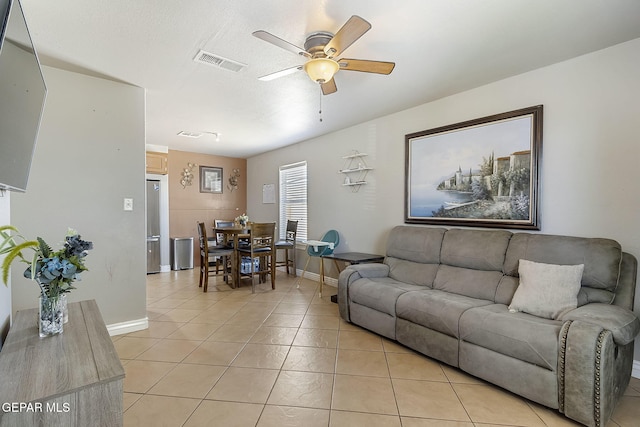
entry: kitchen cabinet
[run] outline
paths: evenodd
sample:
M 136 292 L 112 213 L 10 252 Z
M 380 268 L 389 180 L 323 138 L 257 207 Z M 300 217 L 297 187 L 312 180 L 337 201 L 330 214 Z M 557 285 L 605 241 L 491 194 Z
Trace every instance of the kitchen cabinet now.
M 161 174 L 166 175 L 168 172 L 168 153 L 152 152 L 146 152 L 146 172 L 152 174 Z

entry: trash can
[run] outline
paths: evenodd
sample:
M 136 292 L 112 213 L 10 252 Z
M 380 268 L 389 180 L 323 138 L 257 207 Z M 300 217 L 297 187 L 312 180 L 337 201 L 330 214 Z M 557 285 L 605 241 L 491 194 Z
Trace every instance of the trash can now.
M 172 270 L 193 269 L 193 237 L 177 237 L 169 239 L 171 240 L 170 250 L 171 266 Z

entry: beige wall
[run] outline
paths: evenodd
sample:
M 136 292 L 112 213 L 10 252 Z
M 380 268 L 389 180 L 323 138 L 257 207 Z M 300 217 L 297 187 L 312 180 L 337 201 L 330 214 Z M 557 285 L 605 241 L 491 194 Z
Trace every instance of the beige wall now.
M 215 219 L 232 219 L 246 212 L 246 205 L 247 195 L 246 190 L 247 176 L 246 159 L 241 159 L 180 151 L 169 150 L 168 164 L 169 192 L 169 229 L 170 237 L 194 237 L 194 267 L 199 265 L 197 253 L 198 237 L 196 222 L 202 221 L 212 227 Z M 223 194 L 203 193 L 199 192 L 199 166 L 223 167 Z M 183 171 L 189 163 L 194 163 L 198 165 L 192 169 L 194 174 L 192 185 L 185 188 L 180 183 Z M 235 168 L 240 169 L 240 176 L 238 180 L 238 189 L 232 191 L 227 187 L 229 178 Z
M 327 135 L 250 158 L 247 164 L 249 170 L 248 207 L 252 214 L 277 220 L 277 205 L 264 205 L 259 202 L 262 183 L 277 182 L 279 165 L 305 160 L 308 162 L 309 237 L 316 238 L 329 228 L 339 229 L 342 239 L 338 251 L 384 252 L 388 230 L 404 221 L 405 134 L 540 104 L 544 104 L 544 119 L 540 203 L 542 233 L 614 238 L 620 242 L 624 250 L 640 258 L 640 228 L 637 221 L 640 208 L 640 187 L 633 177 L 640 157 L 637 122 L 640 115 L 640 104 L 636 99 L 640 91 L 640 38 L 610 48 L 487 85 Z M 368 153 L 367 164 L 375 169 L 367 176 L 368 183 L 355 194 L 341 185 L 343 178 L 336 172 L 341 168 L 343 156 L 353 149 Z M 640 291 L 636 295 L 636 313 L 640 314 Z M 640 345 L 636 345 L 635 359 L 640 361 Z

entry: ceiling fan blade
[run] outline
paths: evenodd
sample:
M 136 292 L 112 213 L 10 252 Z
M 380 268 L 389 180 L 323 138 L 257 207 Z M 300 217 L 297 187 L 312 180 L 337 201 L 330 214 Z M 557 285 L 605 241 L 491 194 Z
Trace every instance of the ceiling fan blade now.
M 252 32 L 252 35 L 260 39 L 270 43 L 276 46 L 294 53 L 307 57 L 311 57 L 311 55 L 303 49 L 288 42 L 272 34 L 262 30 Z
M 303 65 L 297 65 L 299 66 L 292 67 L 285 69 L 272 73 L 259 77 L 258 79 L 262 81 L 268 81 L 288 75 L 303 69 Z
M 344 58 L 337 61 L 339 64 L 341 70 L 356 71 L 390 75 L 395 66 L 395 62 L 372 61 L 368 60 L 350 59 Z
M 367 21 L 357 15 L 353 15 L 334 36 L 324 48 L 324 51 L 327 56 L 331 58 L 340 54 L 357 40 L 371 28 L 371 24 Z
M 334 77 L 332 79 L 325 83 L 321 84 L 321 88 L 323 95 L 328 95 L 333 93 L 337 91 L 337 88 Z

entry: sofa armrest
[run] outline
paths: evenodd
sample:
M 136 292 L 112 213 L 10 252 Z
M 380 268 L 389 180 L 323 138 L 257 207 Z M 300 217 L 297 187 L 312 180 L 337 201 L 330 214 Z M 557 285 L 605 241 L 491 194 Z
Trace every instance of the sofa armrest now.
M 338 279 L 338 303 L 340 316 L 346 321 L 350 322 L 349 305 L 349 287 L 352 283 L 361 278 L 387 277 L 389 273 L 389 266 L 385 264 L 373 263 L 367 263 L 365 264 L 351 265 L 341 272 Z
M 619 306 L 599 303 L 590 303 L 572 310 L 563 316 L 562 321 L 576 320 L 601 327 L 612 332 L 615 343 L 619 345 L 625 345 L 633 341 L 640 331 L 640 321 L 636 315 L 631 311 Z
M 558 368 L 559 410 L 568 417 L 589 427 L 605 427 L 617 403 L 628 386 L 632 371 L 634 346 L 633 342 L 623 345 L 616 344 L 613 331 L 600 325 L 589 317 L 589 313 L 599 316 L 607 312 L 606 308 L 614 306 L 590 307 L 596 304 L 589 304 L 574 310 L 585 315 L 576 320 L 568 320 L 564 323 L 560 332 L 560 350 Z M 605 320 L 609 327 L 616 328 L 613 324 L 621 326 L 623 322 Z

